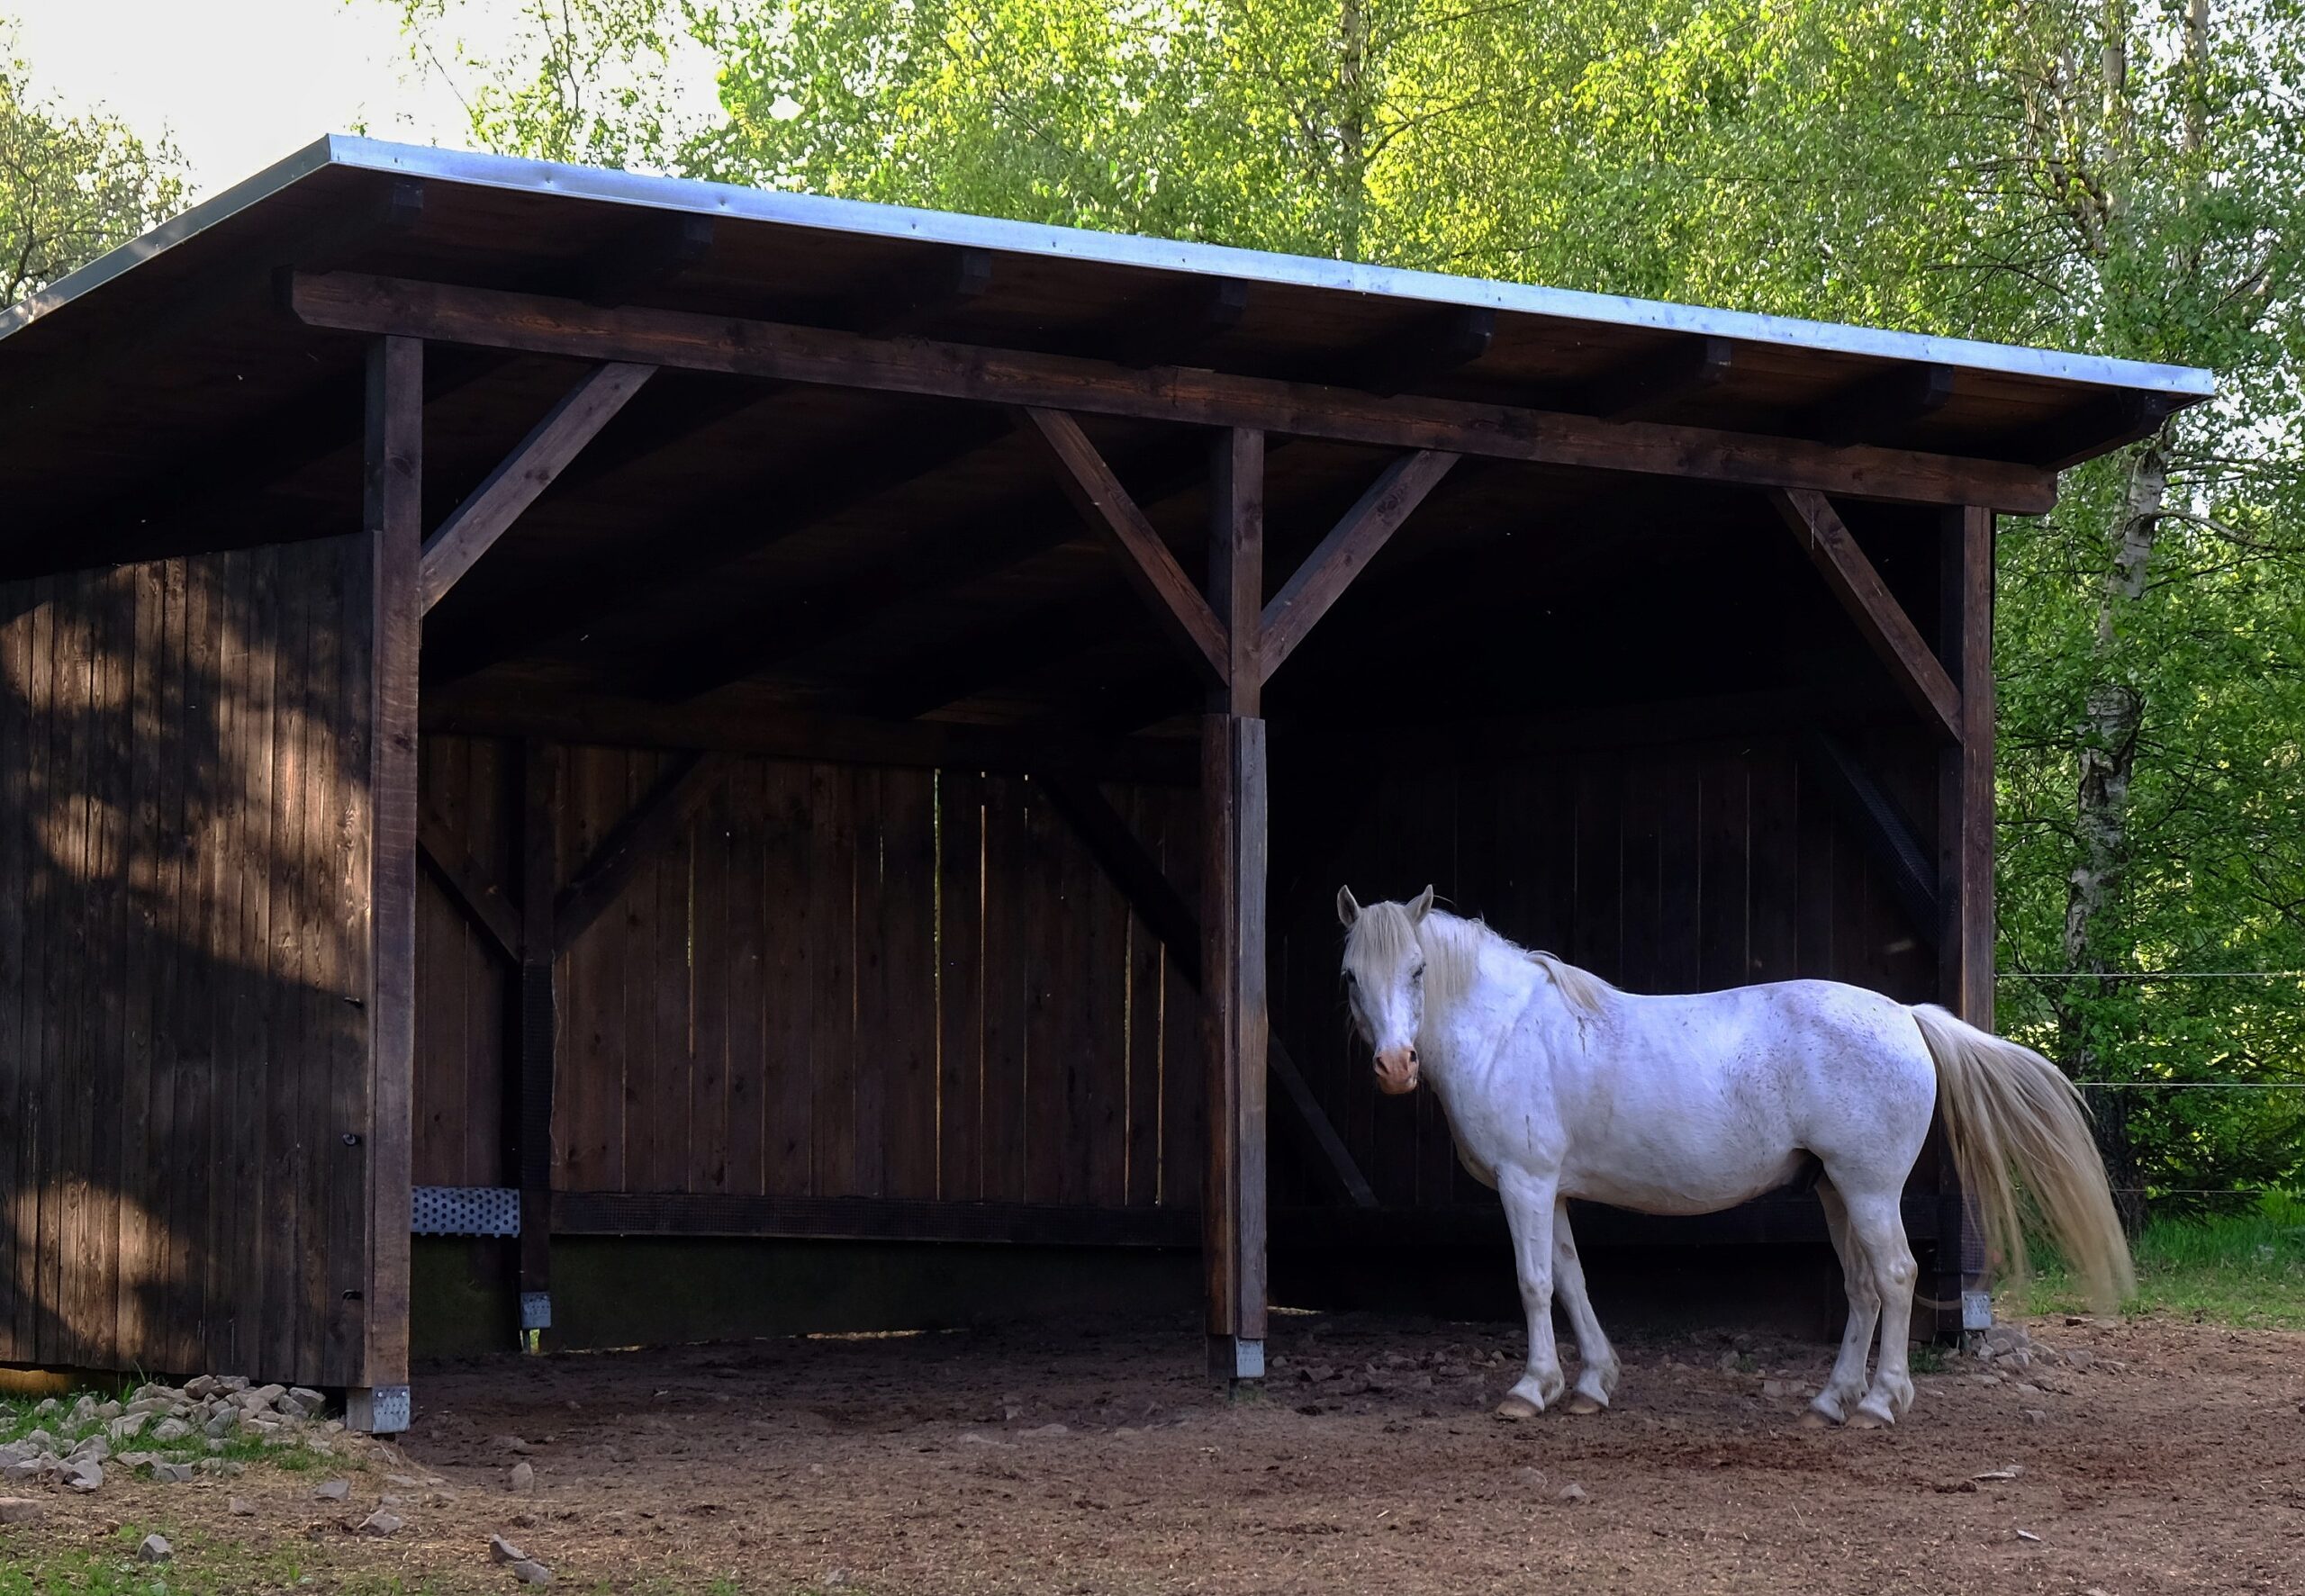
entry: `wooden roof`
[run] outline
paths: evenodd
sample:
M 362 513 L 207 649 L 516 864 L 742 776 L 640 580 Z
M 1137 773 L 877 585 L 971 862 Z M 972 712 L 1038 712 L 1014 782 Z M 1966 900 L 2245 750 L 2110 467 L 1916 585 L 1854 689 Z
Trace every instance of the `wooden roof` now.
M 0 316 L 0 575 L 348 531 L 358 524 L 363 338 L 303 322 L 284 309 L 283 272 L 340 273 L 1152 367 L 1709 429 L 1720 434 L 2050 465 L 2106 451 L 2214 391 L 2208 373 L 330 137 Z M 1192 702 L 1193 684 L 1004 406 L 935 396 L 664 368 L 428 618 L 423 662 L 429 706 L 589 692 L 632 704 L 760 707 L 963 724 L 1057 723 L 1131 730 Z M 1355 645 L 1316 636 L 1306 654 L 1346 670 L 1369 636 L 1432 625 L 1435 615 L 1527 617 L 1586 580 L 1547 646 L 1567 665 L 1631 618 L 1698 609 L 1740 582 L 1760 593 L 1787 551 L 1756 495 L 1733 485 L 1492 458 L 1454 471 L 1346 603 Z M 586 360 L 436 344 L 426 366 L 426 522 L 436 526 L 589 367 Z M 1267 499 L 1276 583 L 1397 451 L 1274 428 Z M 1206 443 L 1189 428 L 1092 414 L 1087 430 L 1189 569 L 1204 533 Z M 1858 532 L 1894 544 L 1896 509 Z

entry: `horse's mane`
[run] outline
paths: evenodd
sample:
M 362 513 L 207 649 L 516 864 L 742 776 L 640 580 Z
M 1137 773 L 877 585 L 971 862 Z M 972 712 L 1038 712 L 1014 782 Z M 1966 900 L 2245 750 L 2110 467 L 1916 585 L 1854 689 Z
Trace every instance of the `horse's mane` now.
M 1351 950 L 1364 950 L 1371 959 L 1389 962 L 1399 959 L 1414 942 L 1426 957 L 1428 988 L 1446 1002 L 1470 989 L 1483 946 L 1490 942 L 1541 967 L 1570 1008 L 1587 1015 L 1597 1014 L 1617 990 L 1604 979 L 1549 952 L 1522 947 L 1478 919 L 1467 918 L 1434 909 L 1419 924 L 1397 903 L 1367 905 L 1356 920 L 1349 942 Z

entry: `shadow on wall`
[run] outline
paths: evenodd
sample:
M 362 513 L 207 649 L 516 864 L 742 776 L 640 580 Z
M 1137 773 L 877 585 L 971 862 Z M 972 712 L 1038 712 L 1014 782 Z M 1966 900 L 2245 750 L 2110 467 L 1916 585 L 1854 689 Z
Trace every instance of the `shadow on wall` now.
M 0 899 L 11 911 L 0 923 L 0 1184 L 13 1222 L 0 1234 L 0 1360 L 185 1373 L 212 1367 L 323 1384 L 357 1384 L 366 1253 L 368 574 L 348 537 L 0 584 Z

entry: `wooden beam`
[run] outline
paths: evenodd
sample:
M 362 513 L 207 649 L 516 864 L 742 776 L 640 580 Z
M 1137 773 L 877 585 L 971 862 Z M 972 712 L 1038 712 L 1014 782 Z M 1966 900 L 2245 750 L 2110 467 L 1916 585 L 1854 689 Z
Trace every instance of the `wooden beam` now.
M 561 744 L 723 753 L 913 769 L 953 768 L 1023 774 L 1057 758 L 1116 779 L 1180 787 L 1191 784 L 1198 763 L 1189 746 L 1087 736 L 1075 728 L 1029 730 L 940 721 L 896 721 L 760 708 L 746 703 L 674 706 L 640 698 L 562 692 L 481 692 L 468 690 L 427 701 L 425 729 L 458 735 L 541 738 Z
M 713 783 L 724 776 L 724 762 L 714 754 L 692 753 L 670 762 L 646 793 L 603 838 L 591 857 L 556 897 L 553 912 L 552 947 L 564 951 L 622 894 L 637 872 L 676 837 L 709 796 Z
M 1393 463 L 1331 530 L 1263 610 L 1258 660 L 1264 677 L 1269 680 L 1460 456 L 1435 451 L 1420 451 Z
M 1724 338 L 1704 336 L 1683 338 L 1660 353 L 1610 373 L 1590 384 L 1577 401 L 1579 409 L 1617 423 L 1641 420 L 1665 412 L 1686 399 L 1716 386 L 1729 375 L 1734 362 L 1734 343 Z
M 558 751 L 531 738 L 521 744 L 520 803 L 521 933 L 517 1073 L 513 1085 L 514 1168 L 520 1195 L 521 1218 L 517 1280 L 523 1344 L 542 1348 L 542 1331 L 550 1327 L 552 1123 L 556 1060 L 556 923 L 558 832 Z
M 1071 416 L 1056 410 L 1033 409 L 1025 412 L 1031 426 L 1045 442 L 1066 491 L 1090 526 L 1104 534 L 1121 556 L 1123 568 L 1163 627 L 1185 654 L 1220 684 L 1229 681 L 1229 642 L 1225 628 L 1119 480 Z
M 854 333 L 655 310 L 610 311 L 538 295 L 346 274 L 296 275 L 291 289 L 293 311 L 308 325 L 356 332 L 387 332 L 597 360 L 619 360 L 809 383 L 1206 426 L 1246 427 L 1395 447 L 1429 448 L 1570 466 L 1934 503 L 1980 502 L 2017 513 L 2043 513 L 2056 502 L 2055 473 L 2021 464 L 1642 422 L 1614 422 L 1586 415 L 1419 397 L 1382 398 L 1356 391 L 1173 367 L 1139 373 L 1110 362 L 916 339 L 877 339 Z
M 1993 611 L 1994 591 L 1994 525 L 1991 512 L 1966 507 L 1945 512 L 1941 546 L 1940 646 L 1961 690 L 1961 741 L 1939 752 L 1939 895 L 1942 931 L 1939 937 L 1940 1002 L 1974 1024 L 1993 1030 L 1995 1017 L 1994 840 L 1994 782 L 1995 695 L 1993 671 Z
M 364 459 L 364 518 L 369 557 L 371 722 L 366 750 L 368 800 L 368 961 L 362 996 L 370 1041 L 366 1103 L 366 1283 L 351 1315 L 360 1325 L 360 1392 L 407 1384 L 409 1370 L 418 830 L 418 688 L 421 621 L 417 583 L 420 541 L 423 392 L 421 344 L 383 337 L 368 350 Z
M 856 1196 L 740 1195 L 730 1193 L 556 1192 L 551 1198 L 550 1228 L 562 1235 L 822 1238 L 856 1240 L 895 1240 L 1062 1246 L 1182 1248 L 1192 1245 L 1199 1233 L 1198 1215 L 1189 1207 L 1095 1208 L 1064 1204 Z
M 1212 712 L 1203 717 L 1203 1007 L 1207 1034 L 1207 1159 L 1203 1187 L 1203 1247 L 1209 1361 L 1212 1374 L 1228 1383 L 1261 1377 L 1267 1322 L 1266 1083 L 1270 1027 L 1266 994 L 1267 755 L 1264 721 L 1238 715 Z
M 1812 731 L 1803 737 L 1803 769 L 1839 811 L 1881 870 L 1913 931 L 1934 944 L 1939 936 L 1940 900 L 1939 874 L 1930 850 L 1921 842 L 1906 816 L 1840 740 L 1822 731 Z
M 1494 338 L 1495 311 L 1478 307 L 1451 307 L 1419 317 L 1413 324 L 1345 356 L 1333 374 L 1333 382 L 1383 397 L 1415 390 L 1481 359 Z
M 1260 663 L 1263 586 L 1265 436 L 1254 429 L 1231 428 L 1216 436 L 1211 445 L 1208 504 L 1208 607 L 1222 632 L 1227 657 L 1215 702 L 1227 714 L 1260 716 L 1263 672 Z
M 1961 693 L 1829 502 L 1821 494 L 1802 491 L 1773 491 L 1770 501 L 1872 648 L 1887 667 L 1902 692 L 1939 735 L 1957 744 L 1962 735 Z
M 428 613 L 531 504 L 654 374 L 652 366 L 611 363 L 596 367 L 570 390 L 424 543 L 420 586 L 423 608 Z
M 420 814 L 418 844 L 420 860 L 447 893 L 452 903 L 508 961 L 517 963 L 522 956 L 522 932 L 519 915 L 444 819 L 428 805 Z
M 1162 942 L 1179 973 L 1195 991 L 1202 987 L 1202 934 L 1198 915 L 1093 781 L 1062 768 L 1051 768 L 1039 778 L 1053 804 L 1148 928 Z M 1374 1207 L 1375 1194 L 1276 1031 L 1268 1032 L 1267 1067 L 1307 1145 L 1308 1163 L 1327 1172 L 1346 1201 L 1360 1208 Z
M 997 257 L 992 251 L 971 247 L 936 246 L 928 260 L 910 264 L 895 280 L 861 296 L 854 323 L 856 331 L 882 338 L 917 333 L 981 298 L 994 282 Z
M 1139 622 L 1143 609 L 1132 591 L 1101 588 L 1084 593 L 1071 593 L 1021 615 L 1005 616 L 922 650 L 900 657 L 854 691 L 847 700 L 858 712 L 893 720 L 908 720 L 1014 681 L 1038 666 L 1110 641 Z
M 1915 423 L 1944 406 L 1954 393 L 1954 369 L 1941 364 L 1895 365 L 1839 391 L 1801 418 L 1799 431 L 1835 445 L 1864 444 L 1894 445 L 1901 440 Z

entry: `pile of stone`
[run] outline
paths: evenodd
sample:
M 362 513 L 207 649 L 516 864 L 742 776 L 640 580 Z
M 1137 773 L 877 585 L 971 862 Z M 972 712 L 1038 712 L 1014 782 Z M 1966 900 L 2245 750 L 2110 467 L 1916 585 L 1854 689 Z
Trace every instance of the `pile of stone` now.
M 254 1387 L 243 1377 L 203 1375 L 177 1387 L 147 1383 L 122 1402 L 84 1393 L 68 1406 L 57 1397 L 44 1400 L 33 1411 L 38 1427 L 15 1441 L 0 1445 L 0 1484 L 42 1483 L 87 1492 L 104 1485 L 107 1463 L 115 1470 L 144 1471 L 156 1481 L 182 1483 L 201 1474 L 236 1475 L 243 1471 L 239 1462 L 217 1456 L 240 1440 L 333 1453 L 345 1437 L 342 1423 L 321 1419 L 326 1401 L 317 1390 L 273 1384 Z M 156 1447 L 209 1456 L 170 1457 Z

